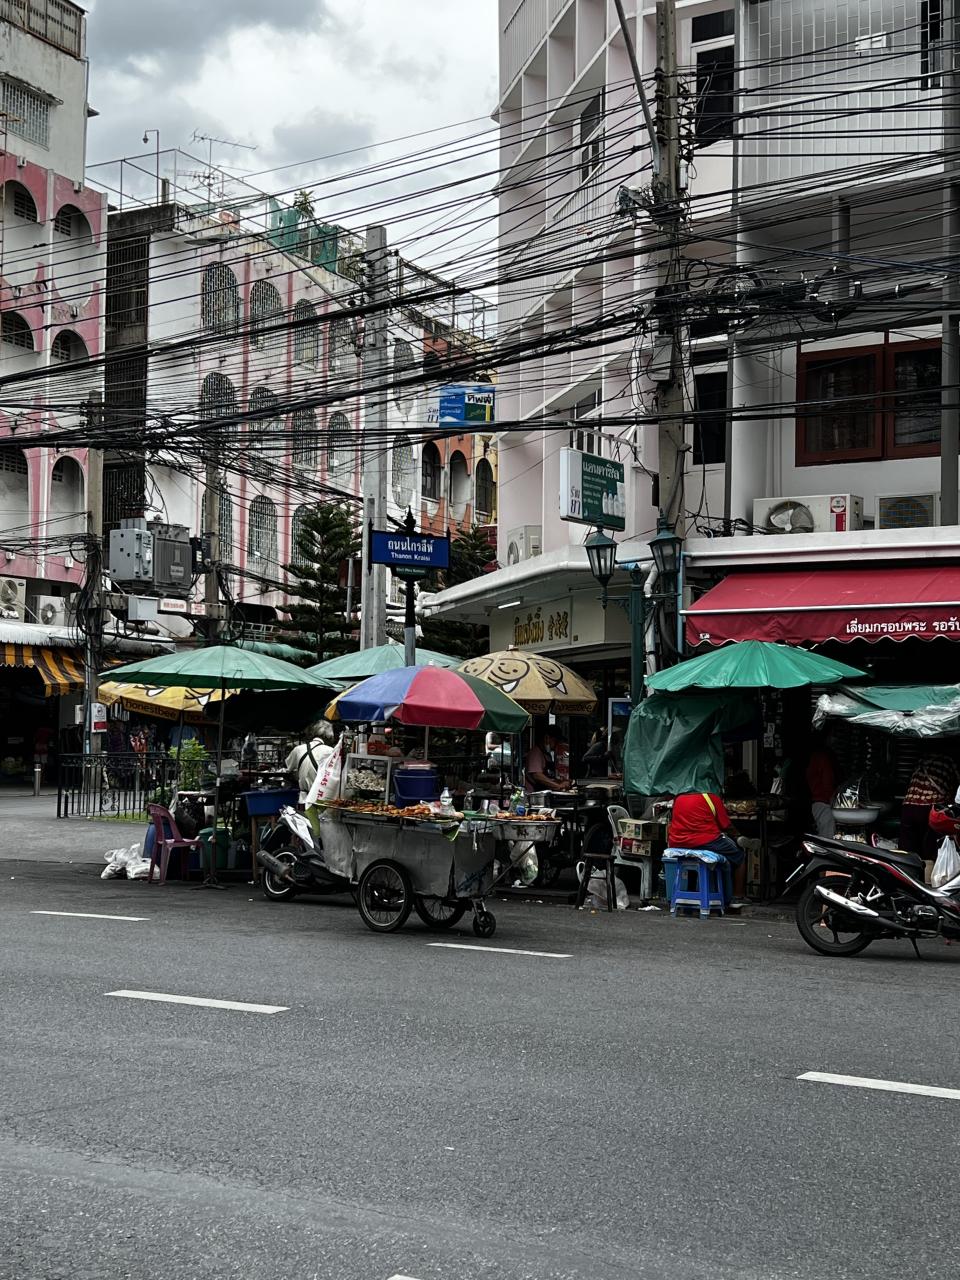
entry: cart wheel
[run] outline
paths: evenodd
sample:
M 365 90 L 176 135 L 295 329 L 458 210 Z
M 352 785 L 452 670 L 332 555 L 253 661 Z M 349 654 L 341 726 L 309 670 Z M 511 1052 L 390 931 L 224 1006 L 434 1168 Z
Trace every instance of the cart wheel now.
M 289 901 L 296 895 L 297 889 L 293 883 L 280 878 L 264 866 L 261 877 L 261 886 L 264 897 L 269 901 Z M 296 855 L 288 850 L 282 850 L 275 855 L 279 861 L 291 865 L 296 862 Z
M 410 879 L 405 869 L 393 861 L 382 859 L 371 863 L 364 871 L 360 878 L 357 891 L 357 903 L 360 914 L 367 927 L 376 932 L 386 933 L 398 930 L 406 921 L 414 904 Z
M 443 931 L 451 928 L 460 921 L 467 909 L 468 904 L 457 902 L 452 903 L 440 898 L 417 895 L 414 898 L 414 908 L 421 921 L 429 928 L 436 931 Z
M 473 920 L 473 931 L 476 936 L 480 938 L 489 938 L 494 935 L 496 928 L 496 918 L 492 913 L 484 909 L 476 910 Z

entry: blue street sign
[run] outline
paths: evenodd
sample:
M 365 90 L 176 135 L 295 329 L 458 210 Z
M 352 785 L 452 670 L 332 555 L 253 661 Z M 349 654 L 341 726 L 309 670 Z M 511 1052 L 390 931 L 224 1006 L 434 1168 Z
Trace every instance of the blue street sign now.
M 426 573 L 434 569 L 446 569 L 449 565 L 449 538 L 424 534 L 371 530 L 371 563 L 383 564 L 396 569 L 415 569 Z

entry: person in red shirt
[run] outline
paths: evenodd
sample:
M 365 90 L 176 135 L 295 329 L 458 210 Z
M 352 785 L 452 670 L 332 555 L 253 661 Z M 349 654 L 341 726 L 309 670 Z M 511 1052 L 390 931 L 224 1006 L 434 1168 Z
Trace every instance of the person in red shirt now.
M 726 900 L 731 907 L 743 906 L 741 899 L 744 892 L 746 875 L 745 854 L 738 842 L 739 836 L 731 822 L 721 797 L 715 793 L 689 792 L 678 795 L 674 800 L 667 836 L 668 847 L 678 849 L 707 850 L 724 855 L 726 862 L 722 866 Z
M 834 763 L 825 738 L 822 734 L 812 735 L 810 755 L 805 773 L 805 778 L 811 801 L 811 811 L 817 834 L 831 839 L 836 837 L 836 824 L 833 816 L 832 805 L 836 785 Z

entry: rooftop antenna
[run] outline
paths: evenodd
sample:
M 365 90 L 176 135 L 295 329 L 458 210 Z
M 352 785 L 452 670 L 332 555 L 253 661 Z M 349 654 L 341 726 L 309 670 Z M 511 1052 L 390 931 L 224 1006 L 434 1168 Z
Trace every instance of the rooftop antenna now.
M 208 146 L 208 175 L 193 174 L 201 183 L 207 187 L 211 197 L 217 180 L 214 171 L 215 167 L 213 161 L 213 148 L 215 144 L 232 148 L 236 148 L 254 151 L 258 149 L 257 145 L 244 143 L 234 140 L 220 138 L 194 130 L 190 141 L 197 142 L 206 142 Z M 221 166 L 215 166 L 219 172 L 220 188 L 220 199 L 224 194 L 224 172 Z

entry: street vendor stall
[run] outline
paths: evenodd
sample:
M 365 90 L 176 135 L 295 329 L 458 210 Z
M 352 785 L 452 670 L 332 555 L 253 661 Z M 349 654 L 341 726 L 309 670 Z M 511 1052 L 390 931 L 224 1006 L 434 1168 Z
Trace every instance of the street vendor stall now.
M 483 898 L 493 885 L 498 847 L 538 838 L 551 839 L 558 825 L 554 819 L 518 813 L 455 810 L 446 790 L 440 800 L 423 795 L 412 802 L 335 797 L 320 801 L 319 831 L 329 868 L 357 885 L 357 906 L 366 925 L 376 932 L 391 932 L 402 927 L 413 908 L 431 928 L 448 928 L 472 907 L 474 932 L 481 937 L 490 937 L 497 925 Z M 530 721 L 527 713 L 505 694 L 465 674 L 441 668 L 414 667 L 380 673 L 337 697 L 328 707 L 328 718 L 356 724 L 418 726 L 424 729 L 425 747 L 430 729 L 457 729 L 517 733 Z M 421 760 L 426 781 L 423 790 L 429 790 L 429 761 Z
M 648 678 L 647 686 L 652 692 L 632 712 L 625 748 L 625 782 L 627 792 L 651 798 L 693 792 L 712 792 L 726 796 L 730 815 L 738 829 L 758 842 L 748 862 L 748 882 L 754 894 L 762 896 L 772 891 L 776 878 L 770 854 L 774 834 L 787 835 L 785 797 L 775 790 L 733 792 L 727 787 L 725 743 L 756 740 L 764 734 L 761 703 L 786 691 L 862 678 L 863 672 L 808 651 L 770 642 L 742 641 L 680 663 Z M 666 822 L 666 809 L 660 809 L 659 820 Z

